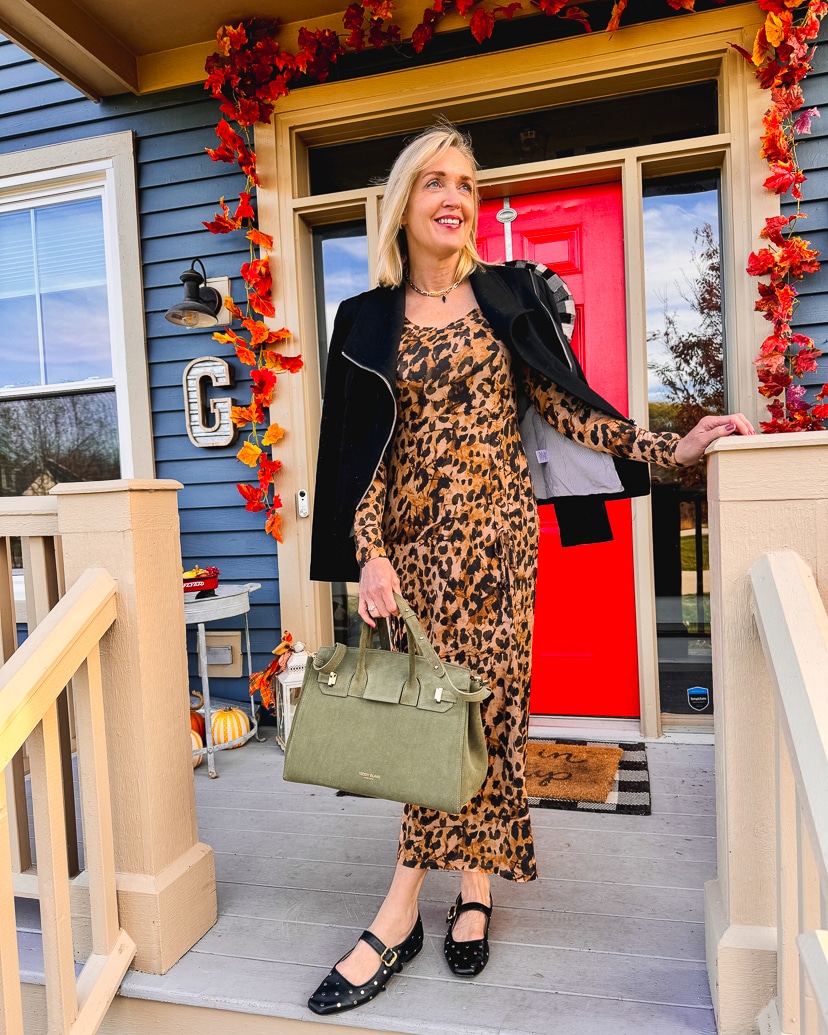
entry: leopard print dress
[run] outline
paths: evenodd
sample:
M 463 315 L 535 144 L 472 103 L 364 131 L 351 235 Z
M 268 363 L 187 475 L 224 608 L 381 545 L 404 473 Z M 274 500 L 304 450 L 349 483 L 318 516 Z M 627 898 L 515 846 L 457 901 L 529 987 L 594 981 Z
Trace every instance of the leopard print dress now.
M 513 372 L 510 351 L 497 339 L 478 308 L 442 328 L 416 326 L 406 320 L 398 355 L 398 422 L 390 449 L 357 511 L 354 528 L 360 564 L 375 556 L 388 556 L 398 574 L 404 593 L 442 659 L 467 667 L 490 687 L 493 695 L 481 706 L 489 753 L 488 774 L 480 791 L 457 816 L 405 805 L 397 859 L 410 867 L 460 870 L 474 867 L 516 881 L 531 881 L 537 875 L 524 776 L 525 747 L 528 733 L 530 669 L 539 520 L 528 468 L 519 437 L 514 376 L 522 376 L 524 388 L 548 422 L 568 436 L 603 451 L 671 466 L 677 435 L 649 433 L 591 410 L 535 373 Z

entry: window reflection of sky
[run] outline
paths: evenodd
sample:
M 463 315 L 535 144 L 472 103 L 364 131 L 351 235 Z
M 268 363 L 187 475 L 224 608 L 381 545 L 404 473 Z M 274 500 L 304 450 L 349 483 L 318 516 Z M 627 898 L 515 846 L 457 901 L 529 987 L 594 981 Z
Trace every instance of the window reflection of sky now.
M 717 240 L 719 236 L 718 191 L 713 190 L 689 194 L 645 197 L 643 203 L 646 300 L 646 323 L 648 336 L 664 327 L 665 302 L 668 312 L 675 313 L 678 330 L 692 330 L 699 320 L 684 296 L 690 294 L 686 277 L 692 277 L 692 252 L 700 250 L 694 236 L 694 230 L 710 222 Z M 650 402 L 666 399 L 666 391 L 654 371 L 648 370 Z M 660 342 L 648 342 L 648 357 L 650 361 L 665 362 L 670 356 Z
M 0 214 L 0 388 L 53 384 L 111 377 L 112 373 L 102 203 L 98 197 Z
M 330 342 L 336 311 L 342 300 L 369 289 L 367 236 L 361 235 L 352 237 L 330 237 L 322 240 L 325 311 L 327 337 Z

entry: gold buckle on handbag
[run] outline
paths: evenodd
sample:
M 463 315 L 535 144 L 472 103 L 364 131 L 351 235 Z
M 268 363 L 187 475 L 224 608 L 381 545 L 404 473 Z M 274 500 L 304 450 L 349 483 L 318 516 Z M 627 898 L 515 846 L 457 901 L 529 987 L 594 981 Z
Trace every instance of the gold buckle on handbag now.
M 398 954 L 393 948 L 386 948 L 380 957 L 381 962 L 386 966 L 390 967 L 394 965 L 398 958 Z

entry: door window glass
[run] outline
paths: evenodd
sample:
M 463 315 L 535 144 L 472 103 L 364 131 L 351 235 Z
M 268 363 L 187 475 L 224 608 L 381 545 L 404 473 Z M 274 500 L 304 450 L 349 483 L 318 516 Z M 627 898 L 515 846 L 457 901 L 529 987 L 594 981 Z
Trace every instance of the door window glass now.
M 703 415 L 725 413 L 725 375 L 720 261 L 719 174 L 711 173 L 644 181 L 644 235 L 646 275 L 650 429 L 686 433 Z M 675 714 L 711 713 L 713 708 L 706 483 L 705 464 L 683 469 L 652 468 L 653 542 L 661 712 Z
M 368 243 L 365 223 L 361 221 L 314 229 L 313 234 L 313 245 L 317 319 L 321 377 L 323 388 L 328 354 L 337 308 L 344 299 L 369 289 Z M 358 585 L 354 583 L 334 582 L 332 588 L 335 641 L 357 646 L 359 640 L 361 620 L 357 616 L 358 598 Z

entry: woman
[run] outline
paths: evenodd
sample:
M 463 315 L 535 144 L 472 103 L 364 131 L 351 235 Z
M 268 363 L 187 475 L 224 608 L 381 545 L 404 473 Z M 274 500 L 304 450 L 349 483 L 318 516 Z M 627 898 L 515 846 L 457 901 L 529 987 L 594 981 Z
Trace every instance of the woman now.
M 482 710 L 491 763 L 482 790 L 456 817 L 406 805 L 393 884 L 372 925 L 320 985 L 307 1004 L 317 1013 L 340 1012 L 371 1000 L 422 946 L 423 932 L 416 901 L 428 868 L 461 870 L 460 894 L 449 912 L 444 954 L 452 973 L 473 977 L 487 962 L 491 910 L 490 873 L 523 882 L 537 877 L 524 778 L 538 521 L 536 502 L 554 500 L 564 545 L 610 539 L 604 501 L 648 492 L 648 461 L 671 467 L 695 463 L 716 437 L 754 431 L 742 415 L 704 418 L 686 437 L 641 431 L 590 389 L 564 338 L 548 282 L 532 268 L 484 266 L 474 247 L 478 207 L 475 161 L 468 142 L 452 125 L 440 124 L 409 143 L 393 165 L 384 197 L 379 238 L 378 288 L 343 303 L 337 315 L 330 351 L 318 462 L 311 577 L 328 581 L 359 581 L 359 614 L 369 625 L 396 612 L 394 591 L 408 599 L 442 658 L 468 667 L 494 691 Z M 562 471 L 552 471 L 555 457 L 565 459 Z

